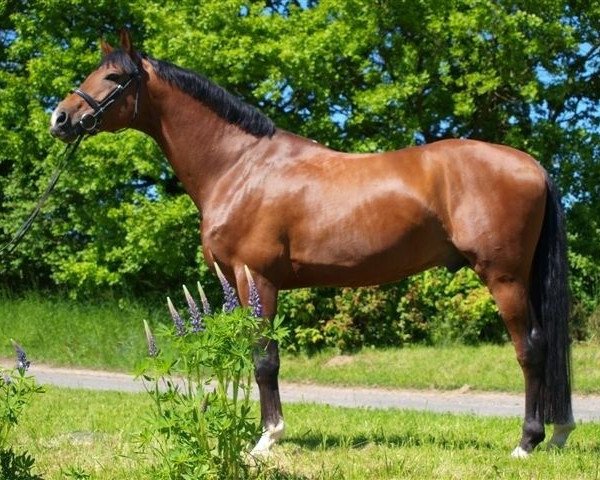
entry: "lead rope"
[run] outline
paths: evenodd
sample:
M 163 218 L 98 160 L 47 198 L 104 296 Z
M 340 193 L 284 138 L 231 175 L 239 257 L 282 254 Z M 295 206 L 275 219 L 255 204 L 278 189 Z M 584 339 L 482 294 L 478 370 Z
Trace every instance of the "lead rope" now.
M 80 135 L 74 143 L 67 145 L 59 162 L 45 190 L 40 197 L 36 205 L 27 219 L 17 231 L 11 240 L 5 243 L 0 249 L 0 254 L 9 253 L 13 251 L 30 228 L 39 213 L 53 190 L 61 174 L 65 167 L 74 156 L 76 151 L 85 135 Z

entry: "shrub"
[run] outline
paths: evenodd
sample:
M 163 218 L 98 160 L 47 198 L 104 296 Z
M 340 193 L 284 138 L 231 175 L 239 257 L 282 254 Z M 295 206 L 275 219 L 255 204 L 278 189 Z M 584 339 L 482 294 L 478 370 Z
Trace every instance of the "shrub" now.
M 174 326 L 160 328 L 158 332 L 158 345 L 146 322 L 145 327 L 148 344 L 148 356 L 138 368 L 155 405 L 139 438 L 141 446 L 154 452 L 156 461 L 152 478 L 178 479 L 182 478 L 207 479 L 233 478 L 238 479 L 251 478 L 258 471 L 251 469 L 243 453 L 248 451 L 261 432 L 260 426 L 252 411 L 250 399 L 254 367 L 251 357 L 262 354 L 258 340 L 264 338 L 276 341 L 281 340 L 285 332 L 280 326 L 282 320 L 276 319 L 272 326 L 262 321 L 260 301 L 251 280 L 252 301 L 250 310 L 239 308 L 234 291 L 222 277 L 226 299 L 222 312 L 211 314 L 207 303 L 203 301 L 202 313 L 185 287 L 185 296 L 188 301 L 189 321 L 184 321 L 172 302 L 167 300 Z
M 600 265 L 588 257 L 573 252 L 569 252 L 570 276 L 570 285 L 572 301 L 571 316 L 571 332 L 574 339 L 581 340 L 588 340 L 594 338 L 599 338 L 600 332 L 598 322 L 598 314 L 600 311 Z
M 16 368 L 8 370 L 0 369 L 0 479 L 10 479 L 35 480 L 41 478 L 32 473 L 34 459 L 26 453 L 17 453 L 13 448 L 9 447 L 8 441 L 11 433 L 18 424 L 23 411 L 31 402 L 34 395 L 43 392 L 43 388 L 35 383 L 35 379 L 31 376 L 26 375 L 30 363 L 24 350 L 16 342 L 12 341 L 17 359 Z
M 505 328 L 498 314 L 496 306 L 489 292 L 472 270 L 464 269 L 454 274 L 442 269 L 438 269 L 425 272 L 411 280 L 413 287 L 418 291 L 412 296 L 404 297 L 418 299 L 415 305 L 405 303 L 402 312 L 420 310 L 428 314 L 427 325 L 422 328 L 427 332 L 427 341 L 436 345 L 452 343 L 475 344 L 479 342 L 499 342 L 507 340 Z
M 280 311 L 285 312 L 289 327 L 293 332 L 286 347 L 290 351 L 304 351 L 310 353 L 324 346 L 335 347 L 343 352 L 366 346 L 399 346 L 409 343 L 424 343 L 429 344 L 499 342 L 507 339 L 504 327 L 491 296 L 486 288 L 471 270 L 465 269 L 453 274 L 443 269 L 434 269 L 416 275 L 396 284 L 377 287 L 333 289 L 307 289 L 282 293 L 280 300 Z

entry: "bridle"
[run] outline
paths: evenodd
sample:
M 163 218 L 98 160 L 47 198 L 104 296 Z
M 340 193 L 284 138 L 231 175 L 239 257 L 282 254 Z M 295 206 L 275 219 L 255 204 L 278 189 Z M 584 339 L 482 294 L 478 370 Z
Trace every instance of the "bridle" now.
M 98 102 L 90 95 L 78 88 L 72 91 L 80 97 L 93 109 L 94 113 L 84 113 L 77 125 L 77 138 L 74 142 L 67 145 L 46 189 L 42 194 L 29 216 L 9 241 L 0 246 L 0 255 L 11 252 L 16 248 L 31 226 L 47 200 L 56 184 L 62 171 L 75 155 L 78 147 L 86 133 L 92 135 L 98 132 L 101 124 L 103 115 L 125 92 L 132 83 L 136 82 L 135 106 L 132 121 L 137 117 L 141 77 L 139 70 L 137 68 L 124 83 L 117 83 L 116 87 L 102 100 Z
M 93 113 L 85 112 L 77 124 L 81 134 L 87 133 L 91 135 L 98 133 L 102 120 L 103 115 L 125 92 L 132 82 L 136 82 L 136 88 L 134 112 L 131 121 L 135 120 L 138 114 L 138 106 L 141 74 L 137 68 L 133 73 L 131 73 L 125 83 L 117 83 L 116 87 L 100 102 L 96 101 L 92 96 L 78 88 L 71 92 L 79 96 L 93 109 Z

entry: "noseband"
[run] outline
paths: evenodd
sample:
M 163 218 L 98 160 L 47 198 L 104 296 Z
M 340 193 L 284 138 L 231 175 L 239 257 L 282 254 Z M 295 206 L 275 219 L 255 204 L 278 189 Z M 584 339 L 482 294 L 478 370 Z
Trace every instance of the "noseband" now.
M 102 100 L 98 103 L 92 96 L 78 88 L 72 91 L 79 96 L 93 109 L 94 113 L 84 113 L 78 123 L 78 125 L 82 132 L 92 135 L 98 132 L 102 121 L 103 114 L 121 97 L 132 82 L 135 82 L 137 86 L 136 91 L 134 112 L 132 122 L 137 117 L 138 111 L 138 105 L 140 85 L 140 73 L 137 69 L 129 77 L 126 82 L 122 84 L 118 83 L 114 89 Z

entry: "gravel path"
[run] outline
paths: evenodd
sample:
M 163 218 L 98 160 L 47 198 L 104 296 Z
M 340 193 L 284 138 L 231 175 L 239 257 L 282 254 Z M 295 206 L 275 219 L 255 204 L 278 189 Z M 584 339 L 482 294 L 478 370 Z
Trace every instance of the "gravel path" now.
M 469 413 L 490 416 L 522 416 L 524 409 L 524 395 L 484 392 L 460 391 L 439 391 L 397 390 L 377 388 L 341 387 L 301 384 L 283 383 L 279 386 L 283 403 L 299 402 L 316 403 L 347 407 L 392 408 L 458 413 Z M 55 368 L 39 365 L 33 365 L 29 372 L 36 377 L 39 383 L 71 388 L 136 392 L 145 391 L 141 382 L 126 374 L 90 370 Z M 573 399 L 575 418 L 579 421 L 600 421 L 600 395 L 575 395 Z

